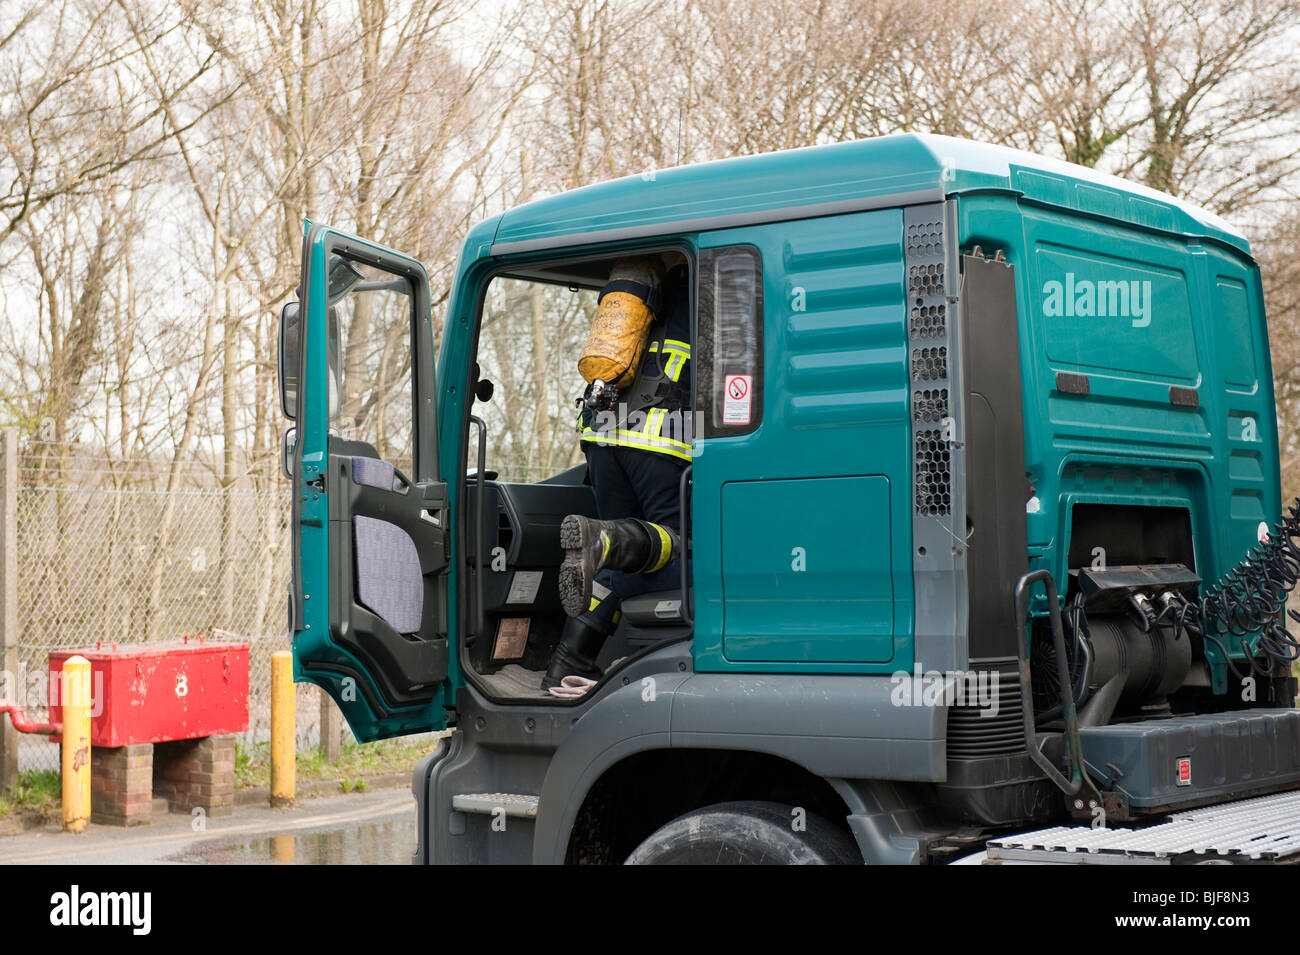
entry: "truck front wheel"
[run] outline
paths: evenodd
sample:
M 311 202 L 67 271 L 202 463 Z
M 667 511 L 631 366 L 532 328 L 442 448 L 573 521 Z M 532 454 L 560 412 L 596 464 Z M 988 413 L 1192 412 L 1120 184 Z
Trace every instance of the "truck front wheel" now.
M 772 865 L 810 864 L 862 864 L 862 857 L 852 837 L 825 819 L 797 807 L 762 801 L 721 803 L 695 810 L 670 821 L 652 834 L 631 853 L 625 864 L 749 864 Z

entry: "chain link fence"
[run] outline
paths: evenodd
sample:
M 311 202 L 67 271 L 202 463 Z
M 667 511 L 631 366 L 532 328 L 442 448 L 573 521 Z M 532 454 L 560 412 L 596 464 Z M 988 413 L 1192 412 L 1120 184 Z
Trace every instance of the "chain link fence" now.
M 191 635 L 250 643 L 249 725 L 240 742 L 249 746 L 269 739 L 271 653 L 290 646 L 286 625 L 286 598 L 291 565 L 290 494 L 287 481 L 276 473 L 255 478 L 246 474 L 226 490 L 220 487 L 215 469 L 196 464 L 175 475 L 168 466 L 146 461 L 122 462 L 60 447 L 36 446 L 19 455 L 17 502 L 17 683 L 29 716 L 44 721 L 48 713 L 48 654 L 53 650 L 176 640 Z M 319 691 L 308 685 L 297 685 L 298 746 L 319 743 Z M 19 771 L 59 768 L 58 747 L 38 736 L 21 736 Z

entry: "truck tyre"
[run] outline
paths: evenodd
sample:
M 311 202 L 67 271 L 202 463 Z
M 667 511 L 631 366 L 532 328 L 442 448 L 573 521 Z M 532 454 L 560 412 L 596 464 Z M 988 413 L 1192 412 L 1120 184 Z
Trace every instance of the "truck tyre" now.
M 625 864 L 749 864 L 772 865 L 810 864 L 863 864 L 862 856 L 851 835 L 821 817 L 808 812 L 801 818 L 796 815 L 796 807 L 765 801 L 724 802 L 692 811 L 669 822 L 654 832 L 631 853 Z

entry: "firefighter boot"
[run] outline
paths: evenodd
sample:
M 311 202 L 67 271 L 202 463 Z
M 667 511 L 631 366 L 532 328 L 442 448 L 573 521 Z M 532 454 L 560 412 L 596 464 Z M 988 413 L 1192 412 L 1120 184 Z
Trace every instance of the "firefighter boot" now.
M 576 675 L 592 679 L 599 679 L 603 671 L 594 663 L 606 639 L 617 626 L 619 598 L 597 582 L 593 590 L 593 605 L 589 611 L 567 619 L 559 640 L 553 652 L 541 686 L 542 691 L 559 685 L 565 676 Z
M 680 541 L 675 531 L 669 527 L 632 518 L 602 521 L 571 514 L 562 523 L 560 537 L 565 554 L 559 577 L 560 599 L 567 614 L 576 617 L 592 609 L 592 587 L 595 576 L 600 570 L 609 569 L 635 574 L 655 572 L 668 564 L 680 551 Z

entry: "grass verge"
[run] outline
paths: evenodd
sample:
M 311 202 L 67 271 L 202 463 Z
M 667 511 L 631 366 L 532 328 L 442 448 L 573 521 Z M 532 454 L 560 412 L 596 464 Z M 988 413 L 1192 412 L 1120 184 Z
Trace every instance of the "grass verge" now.
M 436 745 L 436 738 L 424 736 L 413 739 L 395 739 L 363 744 L 352 742 L 343 744 L 339 761 L 333 764 L 329 763 L 320 747 L 314 746 L 299 750 L 296 755 L 296 775 L 298 780 L 342 779 L 344 792 L 364 792 L 367 787 L 364 777 L 376 774 L 411 771 L 418 760 Z M 236 790 L 270 785 L 270 746 L 268 741 L 247 747 L 236 743 L 235 780 Z
M 61 786 L 60 773 L 56 770 L 33 770 L 21 774 L 18 781 L 14 786 L 0 794 L 0 820 L 16 813 L 34 813 L 45 815 L 59 812 L 61 800 Z

